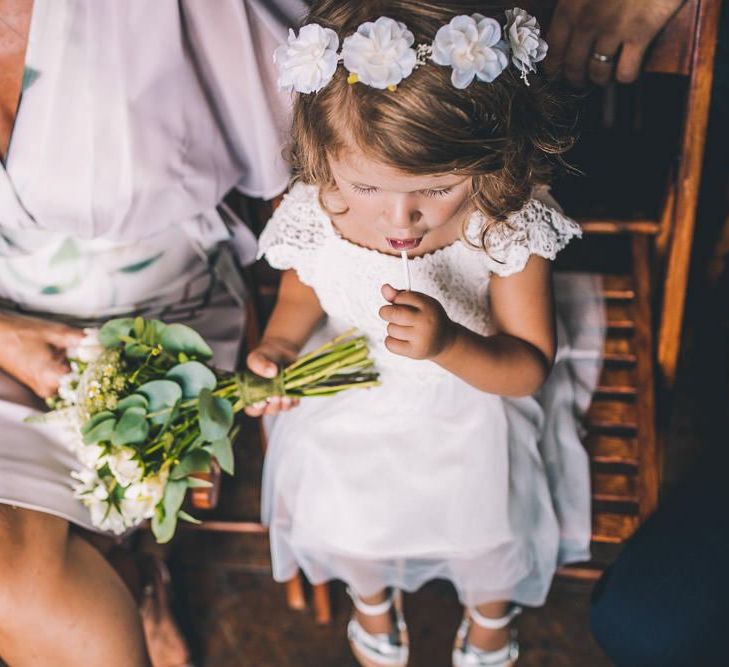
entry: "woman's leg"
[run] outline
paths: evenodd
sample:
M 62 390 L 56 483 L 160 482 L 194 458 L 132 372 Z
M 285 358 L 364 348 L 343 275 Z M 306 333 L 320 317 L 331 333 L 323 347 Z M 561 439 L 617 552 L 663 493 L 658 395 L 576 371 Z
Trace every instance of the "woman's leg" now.
M 0 656 L 13 667 L 78 667 L 84 665 L 103 665 L 107 667 L 148 667 L 149 663 L 145 648 L 139 612 L 126 586 L 101 554 L 78 535 L 71 532 L 66 521 L 43 513 L 0 505 Z
M 370 615 L 364 614 L 355 608 L 354 613 L 357 620 L 364 629 L 371 634 L 388 634 L 393 630 L 392 613 L 389 609 L 381 614 L 375 615 Z M 377 605 L 385 602 L 388 598 L 388 593 L 384 590 L 374 595 L 365 597 L 359 595 L 359 599 L 367 605 Z

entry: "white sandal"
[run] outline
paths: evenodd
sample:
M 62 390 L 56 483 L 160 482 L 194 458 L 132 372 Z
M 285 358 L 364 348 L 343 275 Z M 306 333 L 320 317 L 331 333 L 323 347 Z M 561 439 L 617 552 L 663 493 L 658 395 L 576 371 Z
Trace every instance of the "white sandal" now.
M 512 628 L 510 641 L 502 648 L 492 651 L 483 650 L 472 646 L 468 641 L 469 630 L 472 622 L 481 627 L 492 630 L 501 629 L 510 624 L 513 618 L 521 612 L 521 607 L 513 604 L 505 616 L 494 619 L 483 616 L 474 608 L 467 610 L 457 633 L 452 658 L 453 667 L 513 667 L 519 655 L 519 646 L 516 640 L 516 630 Z
M 365 603 L 348 587 L 347 592 L 351 598 L 356 609 L 361 613 L 368 616 L 378 616 L 391 611 L 393 616 L 394 623 L 392 631 L 388 633 L 371 634 L 364 629 L 354 615 L 347 625 L 347 633 L 351 649 L 360 665 L 364 667 L 406 667 L 409 655 L 409 651 L 407 630 L 402 612 L 400 591 L 393 590 L 384 602 L 372 605 Z

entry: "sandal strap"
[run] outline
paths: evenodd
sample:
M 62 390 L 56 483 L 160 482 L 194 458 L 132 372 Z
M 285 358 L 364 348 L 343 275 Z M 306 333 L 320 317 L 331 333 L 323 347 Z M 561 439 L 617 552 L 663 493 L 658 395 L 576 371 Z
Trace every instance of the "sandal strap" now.
M 378 616 L 386 613 L 391 609 L 394 598 L 394 588 L 390 593 L 385 601 L 377 604 L 369 604 L 364 602 L 349 586 L 346 591 L 350 597 L 356 609 L 361 613 L 367 616 Z
M 521 613 L 522 609 L 519 605 L 512 605 L 504 616 L 497 618 L 490 618 L 483 615 L 474 607 L 468 609 L 468 613 L 472 621 L 477 625 L 485 629 L 495 630 L 504 628 L 511 622 L 514 617 Z

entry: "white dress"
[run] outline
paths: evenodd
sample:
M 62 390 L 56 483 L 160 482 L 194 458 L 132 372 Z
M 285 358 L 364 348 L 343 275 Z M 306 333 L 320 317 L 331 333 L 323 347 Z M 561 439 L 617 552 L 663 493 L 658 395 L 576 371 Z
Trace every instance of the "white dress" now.
M 300 279 L 314 289 L 328 317 L 307 348 L 355 325 L 367 336 L 382 384 L 374 389 L 348 391 L 327 399 L 302 399 L 300 406 L 273 419 L 263 482 L 263 519 L 270 529 L 274 578 L 286 581 L 301 567 L 312 583 L 341 578 L 364 596 L 391 585 L 411 592 L 435 577 L 452 580 L 464 605 L 507 599 L 530 605 L 542 605 L 557 565 L 589 558 L 590 512 L 588 459 L 578 438 L 577 389 L 565 336 L 570 328 L 560 325 L 561 347 L 555 371 L 539 398 L 508 399 L 476 389 L 435 364 L 394 355 L 383 346 L 386 324 L 378 317 L 383 282 L 402 287 L 401 259 L 353 244 L 337 234 L 318 202 L 316 187 L 296 183 L 260 236 L 259 250 L 275 268 L 296 270 Z M 500 227 L 491 234 L 490 255 L 460 241 L 410 262 L 413 289 L 437 298 L 452 320 L 484 336 L 492 331 L 487 301 L 490 275 L 506 276 L 523 269 L 531 253 L 552 259 L 581 229 L 557 209 L 534 198 L 510 218 L 510 229 Z M 601 311 L 593 308 L 589 320 L 594 332 L 592 346 L 576 356 L 592 359 L 582 390 L 594 386 Z M 483 218 L 474 213 L 467 232 L 477 237 Z M 585 286 L 596 296 L 595 285 L 587 279 L 578 293 L 587 305 Z M 548 415 L 541 405 L 551 405 Z
M 35 0 L 26 56 L 24 86 L 5 165 L 0 165 L 0 308 L 83 325 L 132 312 L 193 325 L 210 341 L 218 366 L 230 369 L 235 364 L 244 326 L 243 291 L 232 257 L 244 263 L 255 259 L 255 239 L 243 224 L 227 224 L 219 201 L 233 186 L 256 198 L 280 194 L 288 180 L 288 168 L 280 157 L 291 99 L 277 91 L 270 53 L 285 40 L 287 26 L 297 23 L 306 6 L 296 0 L 215 0 L 161 0 L 120 3 L 116 0 Z M 25 387 L 0 370 L 0 503 L 47 512 L 93 530 L 88 511 L 73 495 L 70 471 L 78 465 L 55 426 L 24 423 L 24 419 L 43 404 Z

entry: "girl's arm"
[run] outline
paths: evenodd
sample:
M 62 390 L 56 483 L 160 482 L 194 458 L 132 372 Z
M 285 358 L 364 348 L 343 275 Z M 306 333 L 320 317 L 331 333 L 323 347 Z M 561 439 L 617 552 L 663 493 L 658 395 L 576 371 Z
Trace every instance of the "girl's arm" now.
M 259 345 L 247 355 L 247 364 L 251 371 L 264 377 L 273 377 L 279 372 L 279 367 L 295 360 L 303 346 L 323 316 L 324 312 L 313 289 L 301 282 L 295 270 L 291 269 L 283 272 L 279 289 L 277 301 Z M 245 412 L 252 416 L 270 414 L 287 409 L 298 403 L 297 399 L 275 397 L 265 404 L 248 407 Z
M 248 365 L 253 371 L 265 376 L 273 376 L 277 371 L 277 363 L 293 361 L 323 316 L 324 312 L 313 289 L 301 282 L 295 270 L 290 269 L 283 272 L 275 306 L 258 347 L 248 355 Z
M 487 392 L 508 396 L 522 396 L 534 393 L 545 381 L 554 360 L 555 338 L 550 263 L 541 257 L 532 256 L 523 271 L 508 277 L 492 276 L 490 286 L 490 310 L 493 323 L 498 333 L 488 336 L 481 336 L 451 321 L 437 300 L 415 292 L 397 292 L 386 285 L 382 293 L 392 304 L 381 309 L 381 316 L 390 323 L 385 344 L 392 352 L 415 358 L 431 360 L 475 387 Z

